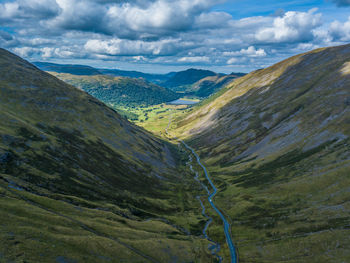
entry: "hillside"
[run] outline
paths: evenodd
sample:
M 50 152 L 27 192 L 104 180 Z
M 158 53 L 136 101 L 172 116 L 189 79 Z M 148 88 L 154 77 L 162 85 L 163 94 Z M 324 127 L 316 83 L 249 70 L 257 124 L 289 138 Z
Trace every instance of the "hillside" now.
M 61 73 L 67 73 L 75 75 L 98 75 L 102 73 L 97 69 L 89 66 L 84 65 L 66 64 L 59 64 L 44 62 L 33 62 L 34 65 L 40 69 L 44 71 L 47 71 Z
M 172 127 L 172 132 L 187 140 L 200 154 L 219 190 L 216 200 L 218 205 L 231 219 L 231 231 L 241 262 L 350 262 L 350 256 L 350 188 L 350 45 L 319 49 L 304 54 L 298 55 L 265 69 L 256 71 L 234 81 L 216 95 L 192 109 L 185 117 L 179 117 Z M 210 231 L 212 237 L 217 230 L 213 227 Z
M 187 173 L 176 148 L 123 119 L 116 112 L 88 94 L 38 69 L 24 60 L 0 48 L 0 236 L 0 262 L 161 262 L 182 261 L 212 262 L 212 257 L 207 250 L 208 242 L 200 236 L 205 221 L 198 200 L 194 197 L 199 193 L 193 185 L 192 175 Z
M 87 92 L 98 99 L 106 103 L 116 106 L 126 105 L 129 106 L 152 105 L 168 102 L 179 98 L 179 95 L 167 89 L 141 79 L 136 79 L 124 77 L 116 77 L 104 75 L 86 76 L 82 76 L 52 72 L 50 73 L 62 80 Z
M 211 76 L 215 76 L 218 75 L 214 72 L 208 70 L 194 69 L 192 68 L 187 70 L 178 72 L 165 82 L 162 85 L 171 89 L 175 91 L 181 91 L 185 90 L 187 86 L 191 85 L 200 80 L 207 77 Z
M 233 74 L 223 76 L 219 75 L 206 77 L 200 80 L 193 84 L 192 84 L 191 88 L 188 89 L 187 92 L 198 97 L 207 97 L 217 92 L 222 88 L 226 86 L 230 83 L 236 78 L 244 76 L 246 74 L 240 73 L 231 73 Z

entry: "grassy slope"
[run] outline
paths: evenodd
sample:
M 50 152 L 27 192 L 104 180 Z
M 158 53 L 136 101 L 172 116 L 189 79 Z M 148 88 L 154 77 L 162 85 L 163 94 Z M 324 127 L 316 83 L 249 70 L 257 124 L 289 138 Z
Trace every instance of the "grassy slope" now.
M 200 80 L 206 77 L 210 76 L 214 76 L 218 75 L 214 72 L 208 70 L 192 69 L 192 68 L 187 70 L 178 72 L 173 76 L 165 82 L 162 85 L 171 89 L 172 90 L 180 92 L 184 92 L 190 86 Z
M 232 235 L 238 248 L 241 262 L 350 262 L 350 234 L 349 230 L 350 194 L 349 188 L 350 178 L 350 110 L 350 45 L 337 47 L 320 49 L 293 57 L 266 69 L 254 72 L 234 81 L 231 85 L 184 116 L 180 116 L 173 128 L 173 132 L 186 139 L 199 151 L 220 191 L 216 199 L 219 206 L 232 220 Z M 222 237 L 220 230 L 213 227 L 209 229 L 211 236 Z
M 83 76 L 52 72 L 50 73 L 64 81 L 72 85 L 80 88 L 97 98 L 106 103 L 111 104 L 114 106 L 127 105 L 153 105 L 174 100 L 180 96 L 167 89 L 141 79 L 136 79 L 125 77 L 117 77 L 106 75 Z
M 183 170 L 176 149 L 121 118 L 117 113 L 89 95 L 36 68 L 27 62 L 0 48 L 0 256 L 0 261 L 31 262 L 147 262 L 149 257 L 159 262 L 168 262 L 172 260 L 211 262 L 212 258 L 208 255 L 207 242 L 199 237 L 204 222 L 198 201 L 193 197 L 199 187 L 194 185 L 192 177 Z M 188 230 L 195 236 L 188 236 L 183 228 Z
M 244 74 L 229 74 L 231 75 L 219 76 L 221 75 L 214 76 L 210 76 L 202 79 L 193 84 L 190 88 L 187 89 L 187 92 L 199 97 L 207 97 L 217 92 L 222 88 L 228 85 L 235 79 L 242 76 Z

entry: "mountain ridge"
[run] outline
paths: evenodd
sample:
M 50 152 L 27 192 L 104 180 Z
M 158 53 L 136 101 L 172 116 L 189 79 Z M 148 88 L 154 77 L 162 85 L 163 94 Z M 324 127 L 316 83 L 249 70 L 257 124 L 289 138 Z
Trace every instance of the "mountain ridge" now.
M 182 261 L 197 260 L 210 262 L 211 256 L 207 250 L 208 242 L 199 236 L 203 223 L 199 203 L 189 188 L 193 178 L 183 167 L 180 152 L 171 144 L 128 122 L 112 109 L 88 94 L 54 77 L 4 49 L 0 49 L 0 155 L 0 261 L 57 262 L 96 262 L 105 260 L 133 262 L 160 262 L 169 261 L 175 257 Z
M 191 68 L 186 70 L 178 72 L 165 82 L 162 84 L 166 87 L 170 88 L 174 88 L 193 84 L 201 79 L 205 78 L 206 77 L 220 75 L 212 71 L 200 69 Z
M 347 238 L 350 206 L 348 190 L 350 165 L 350 107 L 349 98 L 350 76 L 350 45 L 322 48 L 291 57 L 268 68 L 255 71 L 234 81 L 217 94 L 196 106 L 183 115 L 179 115 L 171 129 L 176 135 L 185 140 L 198 151 L 219 190 L 216 201 L 220 207 L 232 220 L 232 235 L 239 252 L 240 262 L 276 262 L 288 260 L 293 263 L 295 258 L 300 262 L 318 262 L 331 261 L 335 258 L 340 261 L 347 261 L 349 253 Z
M 64 81 L 85 91 L 102 101 L 108 104 L 118 106 L 126 105 L 139 106 L 160 104 L 178 99 L 180 96 L 170 90 L 167 89 L 142 79 L 137 79 L 126 77 L 116 77 L 108 75 L 97 75 L 91 76 L 79 75 L 75 75 L 64 73 L 59 73 L 49 72 L 53 75 Z

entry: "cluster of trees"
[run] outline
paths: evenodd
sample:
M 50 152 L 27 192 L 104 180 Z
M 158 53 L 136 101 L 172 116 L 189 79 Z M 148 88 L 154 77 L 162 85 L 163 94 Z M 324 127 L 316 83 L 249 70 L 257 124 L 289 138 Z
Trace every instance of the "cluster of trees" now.
M 179 95 L 172 91 L 141 79 L 135 79 L 123 77 L 114 77 L 101 75 L 97 76 L 78 76 L 66 74 L 59 74 L 59 78 L 70 84 L 80 88 L 102 101 L 109 104 L 131 107 L 144 105 L 145 106 L 154 105 L 178 99 Z

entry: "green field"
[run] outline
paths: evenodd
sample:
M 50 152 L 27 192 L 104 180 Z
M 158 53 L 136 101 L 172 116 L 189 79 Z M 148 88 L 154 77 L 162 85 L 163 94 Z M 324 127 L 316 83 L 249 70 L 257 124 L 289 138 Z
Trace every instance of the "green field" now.
M 173 119 L 178 118 L 191 110 L 193 106 L 183 105 L 172 105 L 164 103 L 156 105 L 148 106 L 122 106 L 115 104 L 110 104 L 110 107 L 114 108 L 118 112 L 137 125 L 144 128 L 149 131 L 157 135 L 164 135 L 165 128 L 166 128 L 169 122 L 169 118 L 171 115 Z M 196 98 L 188 98 L 184 98 L 184 100 L 193 101 L 200 101 Z

